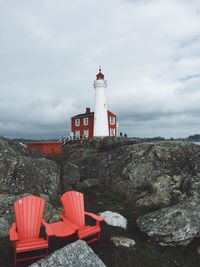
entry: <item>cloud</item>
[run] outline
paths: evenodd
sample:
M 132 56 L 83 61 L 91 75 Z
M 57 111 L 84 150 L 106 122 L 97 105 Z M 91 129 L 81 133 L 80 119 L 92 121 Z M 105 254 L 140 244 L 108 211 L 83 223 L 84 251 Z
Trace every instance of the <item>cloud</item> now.
M 34 1 L 21 0 L 17 2 L 1 1 L 0 20 L 0 94 L 0 133 L 8 137 L 49 138 L 68 134 L 70 130 L 70 117 L 85 110 L 86 105 L 94 109 L 94 95 L 93 82 L 99 65 L 101 65 L 109 86 L 107 92 L 108 108 L 118 115 L 120 130 L 127 133 L 131 136 L 186 136 L 199 131 L 199 121 L 198 117 L 200 90 L 199 70 L 200 66 L 200 1 L 172 0 L 165 1 L 157 0 L 145 0 L 139 1 L 115 0 L 97 2 L 91 0 L 67 2 L 63 0 L 56 2 L 52 0 Z

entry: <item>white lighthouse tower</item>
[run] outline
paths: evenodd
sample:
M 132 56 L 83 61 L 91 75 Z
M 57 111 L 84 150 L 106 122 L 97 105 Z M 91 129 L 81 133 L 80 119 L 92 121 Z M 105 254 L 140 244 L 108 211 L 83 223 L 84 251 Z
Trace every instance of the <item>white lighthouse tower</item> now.
M 95 100 L 94 119 L 94 137 L 100 137 L 109 136 L 108 119 L 107 106 L 106 97 L 106 93 L 107 83 L 105 79 L 104 81 L 104 76 L 102 72 L 101 71 L 101 67 L 99 67 L 99 72 L 96 76 L 96 80 L 94 81 L 95 95 Z

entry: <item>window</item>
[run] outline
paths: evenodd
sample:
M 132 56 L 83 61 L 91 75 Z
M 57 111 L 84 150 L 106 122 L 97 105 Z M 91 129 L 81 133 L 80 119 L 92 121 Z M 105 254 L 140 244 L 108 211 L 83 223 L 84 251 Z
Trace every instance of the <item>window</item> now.
M 113 125 L 115 124 L 115 117 L 110 117 L 110 124 Z
M 115 128 L 110 128 L 110 136 L 115 136 Z
M 83 118 L 83 123 L 84 125 L 88 125 L 88 117 L 84 117 L 86 118 Z
M 75 131 L 75 139 L 80 139 L 80 131 Z
M 77 118 L 75 120 L 75 126 L 80 126 L 80 120 L 81 119 Z
M 84 130 L 83 132 L 84 138 L 88 138 L 89 136 L 89 130 Z

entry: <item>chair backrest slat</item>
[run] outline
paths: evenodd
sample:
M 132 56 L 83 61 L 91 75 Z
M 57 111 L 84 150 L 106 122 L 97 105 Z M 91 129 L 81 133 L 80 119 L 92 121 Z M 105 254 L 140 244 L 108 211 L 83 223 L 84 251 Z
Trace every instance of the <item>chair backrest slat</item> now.
M 15 212 L 17 229 L 20 241 L 21 240 L 31 238 L 38 238 L 39 236 L 42 219 L 44 210 L 45 202 L 45 200 L 39 197 L 35 196 L 27 196 L 17 200 L 14 204 L 14 208 Z
M 61 201 L 64 208 L 64 212 L 67 219 L 81 227 L 86 225 L 85 224 L 84 205 L 84 198 L 82 193 L 74 191 L 71 191 L 64 193 L 61 198 Z

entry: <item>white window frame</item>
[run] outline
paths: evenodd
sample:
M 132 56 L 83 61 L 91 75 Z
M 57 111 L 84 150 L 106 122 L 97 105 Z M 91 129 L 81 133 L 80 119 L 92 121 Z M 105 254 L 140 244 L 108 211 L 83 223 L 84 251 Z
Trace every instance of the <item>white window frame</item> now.
M 115 117 L 114 116 L 110 116 L 110 125 L 115 125 Z
M 75 118 L 75 126 L 80 126 L 80 118 Z
M 88 125 L 89 121 L 88 117 L 84 117 L 83 119 L 83 123 L 84 125 Z
M 115 128 L 110 128 L 110 136 L 115 136 Z
M 83 134 L 84 138 L 88 138 L 89 136 L 89 129 L 87 129 L 83 131 Z
M 79 131 L 75 131 L 75 139 L 80 139 L 80 131 L 78 130 Z

